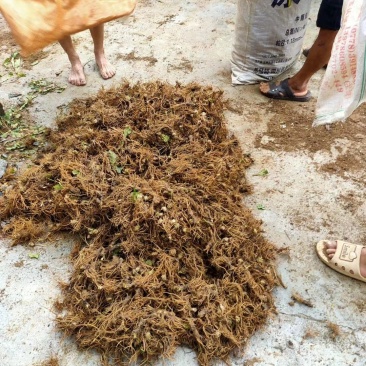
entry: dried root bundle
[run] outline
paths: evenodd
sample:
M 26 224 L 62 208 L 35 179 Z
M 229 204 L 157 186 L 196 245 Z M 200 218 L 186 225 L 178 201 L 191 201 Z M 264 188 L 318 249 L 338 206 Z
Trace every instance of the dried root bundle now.
M 99 349 L 105 364 L 123 365 L 133 361 L 148 361 L 160 356 L 171 357 L 179 345 L 186 345 L 196 350 L 201 365 L 207 365 L 216 359 L 228 360 L 231 351 L 244 345 L 252 334 L 265 323 L 273 307 L 272 290 L 276 282 L 272 270 L 275 248 L 261 236 L 260 224 L 242 204 L 242 194 L 248 190 L 244 172 L 251 162 L 242 152 L 235 138 L 230 138 L 224 124 L 222 92 L 196 85 L 173 86 L 157 82 L 132 86 L 127 83 L 115 89 L 99 91 L 98 97 L 73 101 L 66 115 L 58 120 L 58 130 L 50 134 L 49 146 L 19 178 L 14 187 L 5 193 L 0 209 L 1 219 L 12 218 L 6 230 L 17 243 L 46 233 L 71 232 L 81 240 L 72 257 L 74 269 L 69 283 L 64 286 L 62 305 L 64 310 L 57 320 L 60 328 L 75 337 L 81 347 Z

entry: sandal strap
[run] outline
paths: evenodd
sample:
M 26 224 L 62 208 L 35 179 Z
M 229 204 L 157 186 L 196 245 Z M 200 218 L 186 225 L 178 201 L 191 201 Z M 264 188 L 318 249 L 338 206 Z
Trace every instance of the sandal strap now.
M 289 82 L 289 78 L 286 79 L 281 81 L 278 85 L 274 82 L 272 82 L 269 84 L 270 88 L 269 93 L 273 93 L 278 92 L 282 93 L 283 95 L 290 98 L 294 98 L 295 96 L 290 87 L 288 83 Z
M 289 85 L 289 78 L 288 78 L 284 80 L 280 83 L 281 87 L 285 90 L 287 96 L 291 97 L 291 98 L 295 97 L 295 96 L 291 89 Z
M 350 243 L 348 242 L 337 240 L 337 247 L 334 257 L 329 261 L 341 268 L 347 266 L 348 269 L 353 271 L 354 273 L 359 275 L 362 277 L 360 273 L 360 258 L 362 250 L 365 246 Z

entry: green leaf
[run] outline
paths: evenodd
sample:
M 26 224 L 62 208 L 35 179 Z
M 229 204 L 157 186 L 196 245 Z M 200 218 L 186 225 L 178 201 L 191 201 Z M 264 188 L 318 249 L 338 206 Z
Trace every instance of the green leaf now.
M 124 139 L 125 138 L 126 138 L 132 133 L 132 129 L 130 127 L 126 127 L 123 132 Z
M 165 134 L 162 134 L 161 136 L 163 141 L 166 143 L 169 143 L 170 139 L 170 136 Z
M 59 191 L 63 189 L 63 187 L 61 183 L 59 183 L 53 186 L 53 188 L 57 191 Z
M 14 60 L 14 68 L 19 68 L 21 65 L 21 60 L 18 58 Z
M 257 209 L 260 210 L 265 210 L 265 206 L 262 204 L 257 204 Z
M 117 156 L 113 151 L 109 150 L 108 153 L 110 164 L 114 167 L 116 164 L 117 160 Z
M 24 146 L 23 145 L 18 143 L 14 143 L 12 146 L 6 147 L 6 150 L 9 151 L 19 150 L 24 149 Z
M 153 266 L 153 262 L 150 260 L 146 260 L 145 263 L 149 266 Z
M 40 258 L 40 254 L 38 253 L 29 253 L 28 256 L 29 258 L 34 259 L 38 259 Z
M 138 190 L 134 188 L 131 194 L 132 196 L 133 201 L 135 201 L 135 202 L 140 199 L 141 199 L 143 195 Z
M 267 169 L 262 169 L 259 173 L 252 175 L 255 176 L 267 176 L 269 173 Z
M 123 166 L 116 166 L 115 169 L 118 174 L 121 174 L 123 171 Z
M 78 170 L 72 170 L 72 175 L 74 176 L 78 176 L 80 173 L 80 171 Z
M 37 80 L 32 80 L 29 84 L 30 88 L 34 91 L 35 94 L 39 94 L 44 95 L 53 92 L 59 93 L 63 92 L 66 88 L 67 87 L 61 86 L 51 81 L 49 81 L 44 78 L 41 79 Z

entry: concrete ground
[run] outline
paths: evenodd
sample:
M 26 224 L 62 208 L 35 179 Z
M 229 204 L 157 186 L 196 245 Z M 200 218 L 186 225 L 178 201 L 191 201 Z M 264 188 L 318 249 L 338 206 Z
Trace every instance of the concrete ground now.
M 366 285 L 336 273 L 318 261 L 313 245 L 323 238 L 337 238 L 359 243 L 366 240 L 365 220 L 366 212 L 364 175 L 365 131 L 359 127 L 366 114 L 362 107 L 347 124 L 329 129 L 311 129 L 315 105 L 314 101 L 304 105 L 270 101 L 260 95 L 257 86 L 231 87 L 230 57 L 236 10 L 236 0 L 187 1 L 142 0 L 132 17 L 106 24 L 106 49 L 117 69 L 116 78 L 103 82 L 95 69 L 92 54 L 92 45 L 88 32 L 78 34 L 75 39 L 85 66 L 88 85 L 81 88 L 70 86 L 61 94 L 48 94 L 37 98 L 29 111 L 38 124 L 51 126 L 60 108 L 73 99 L 93 95 L 99 88 L 117 84 L 125 78 L 133 82 L 161 79 L 172 83 L 195 81 L 221 88 L 234 107 L 226 114 L 229 130 L 238 137 L 245 153 L 250 153 L 255 162 L 246 175 L 253 188 L 253 194 L 245 198 L 245 203 L 263 223 L 266 237 L 280 247 L 288 247 L 290 252 L 278 258 L 278 271 L 286 288 L 280 287 L 274 291 L 278 314 L 269 321 L 267 326 L 253 337 L 241 356 L 234 359 L 234 365 L 278 366 L 309 365 L 361 366 L 366 364 Z M 22 246 L 12 247 L 3 239 L 0 244 L 0 366 L 34 366 L 56 356 L 60 366 L 100 366 L 98 355 L 93 352 L 78 351 L 74 343 L 55 331 L 52 304 L 59 294 L 58 281 L 67 279 L 71 269 L 68 256 L 72 244 L 61 240 L 32 248 Z M 11 93 L 27 94 L 29 80 L 47 78 L 67 86 L 68 61 L 58 44 L 46 48 L 21 79 L 4 81 L 0 85 L 0 101 L 6 106 L 12 104 Z M 167 365 L 197 365 L 193 351 L 181 348 Z M 8 30 L 0 17 L 1 64 L 17 47 L 5 41 Z M 310 46 L 316 35 L 315 19 L 320 0 L 314 0 L 305 46 Z M 315 98 L 324 71 L 320 71 L 310 83 Z M 314 306 L 309 307 L 291 300 L 295 291 Z M 266 168 L 269 173 L 265 178 L 254 174 Z M 7 161 L 2 159 L 0 163 L 0 176 Z M 28 257 L 32 253 L 39 253 L 39 260 Z M 301 57 L 295 68 L 299 68 L 305 60 Z M 265 210 L 257 210 L 259 204 L 265 206 Z M 0 74 L 4 74 L 4 67 L 0 66 Z

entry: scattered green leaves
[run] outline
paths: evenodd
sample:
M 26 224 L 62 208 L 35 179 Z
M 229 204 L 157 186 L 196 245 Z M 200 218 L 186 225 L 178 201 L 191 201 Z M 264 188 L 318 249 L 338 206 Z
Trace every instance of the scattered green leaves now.
M 11 145 L 6 147 L 7 152 L 8 151 L 23 150 L 25 148 L 24 144 L 23 144 L 19 142 L 16 142 Z
M 31 102 L 34 98 L 27 96 L 20 105 L 7 109 L 4 115 L 0 116 L 0 145 L 8 152 L 19 150 L 17 151 L 23 151 L 24 155 L 26 150 L 31 153 L 33 147 L 38 146 L 47 129 L 42 126 L 31 126 L 25 117 L 23 111 Z
M 21 112 L 33 101 L 34 97 L 28 95 L 19 106 L 13 107 L 6 110 L 3 116 L 0 116 L 0 129 L 12 129 L 17 128 L 21 120 L 22 116 Z
M 61 86 L 51 81 L 49 81 L 44 78 L 37 80 L 32 80 L 29 84 L 30 88 L 32 89 L 34 93 L 44 95 L 53 92 L 59 93 L 63 92 L 66 88 L 67 87 Z
M 9 78 L 1 80 L 3 82 L 7 81 L 11 78 L 14 78 L 15 81 L 18 78 L 26 76 L 24 72 L 20 71 L 23 65 L 23 61 L 19 53 L 20 52 L 14 52 L 8 57 L 3 61 L 3 65 L 7 72 L 7 74 L 1 75 L 0 74 L 0 78 L 6 76 Z
M 257 209 L 260 210 L 265 210 L 266 209 L 264 205 L 262 204 L 257 204 Z
M 34 259 L 38 259 L 40 258 L 40 254 L 38 253 L 29 253 L 28 256 L 29 258 Z
M 13 52 L 9 57 L 4 60 L 3 65 L 7 70 L 11 70 L 16 71 L 22 66 L 23 62 L 19 52 Z

